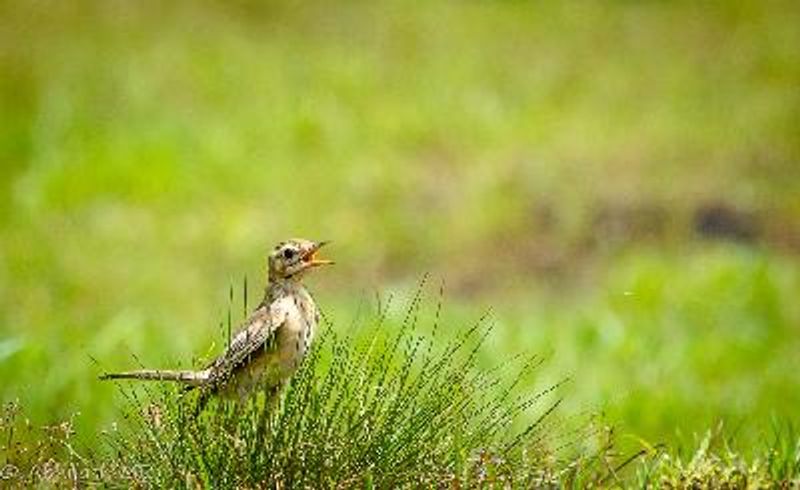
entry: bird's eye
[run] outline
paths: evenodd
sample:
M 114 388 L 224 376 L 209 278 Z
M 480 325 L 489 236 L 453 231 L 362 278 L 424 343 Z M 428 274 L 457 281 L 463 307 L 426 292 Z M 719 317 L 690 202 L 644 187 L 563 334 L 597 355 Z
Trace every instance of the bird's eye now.
M 292 249 L 286 249 L 283 251 L 283 255 L 285 259 L 292 259 L 295 255 L 295 251 Z

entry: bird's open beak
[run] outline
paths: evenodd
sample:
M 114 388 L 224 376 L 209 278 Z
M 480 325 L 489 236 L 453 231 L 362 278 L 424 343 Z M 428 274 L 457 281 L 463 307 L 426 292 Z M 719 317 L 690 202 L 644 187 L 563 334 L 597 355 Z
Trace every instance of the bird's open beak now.
M 329 241 L 322 241 L 315 244 L 306 254 L 303 259 L 303 260 L 307 267 L 311 267 L 325 265 L 331 265 L 335 262 L 331 260 L 318 258 L 317 255 L 319 249 L 329 243 Z

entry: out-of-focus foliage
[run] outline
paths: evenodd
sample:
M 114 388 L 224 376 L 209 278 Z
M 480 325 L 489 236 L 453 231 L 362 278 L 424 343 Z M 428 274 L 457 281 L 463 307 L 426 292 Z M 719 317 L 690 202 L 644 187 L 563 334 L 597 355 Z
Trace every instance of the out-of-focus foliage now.
M 434 2 L 422 8 L 400 2 L 329 4 L 309 2 L 170 2 L 90 2 L 50 3 L 9 1 L 2 6 L 3 206 L 9 252 L 28 252 L 43 268 L 59 262 L 85 276 L 91 268 L 80 260 L 91 244 L 95 261 L 124 248 L 130 263 L 163 260 L 161 276 L 226 272 L 256 258 L 270 238 L 301 232 L 337 238 L 348 274 L 382 278 L 440 266 L 464 281 L 498 266 L 516 270 L 568 262 L 585 249 L 643 238 L 681 241 L 693 232 L 692 221 L 729 220 L 726 232 L 747 236 L 759 233 L 782 247 L 797 247 L 800 139 L 797 134 L 800 100 L 796 89 L 800 76 L 800 11 L 793 2 L 649 2 L 601 4 L 498 2 Z M 117 278 L 132 279 L 116 256 L 99 263 Z M 500 241 L 509 259 L 490 265 L 482 256 Z M 167 286 L 180 286 L 185 280 L 162 279 Z

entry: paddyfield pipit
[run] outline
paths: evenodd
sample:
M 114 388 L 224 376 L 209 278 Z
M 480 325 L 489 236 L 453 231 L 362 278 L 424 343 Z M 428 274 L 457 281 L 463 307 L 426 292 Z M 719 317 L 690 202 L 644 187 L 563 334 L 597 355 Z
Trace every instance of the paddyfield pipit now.
M 277 245 L 269 255 L 268 264 L 268 282 L 263 300 L 244 323 L 225 351 L 202 370 L 170 370 L 150 369 L 104 374 L 100 379 L 129 379 L 180 382 L 191 388 L 201 389 L 201 404 L 211 395 L 224 395 L 242 398 L 257 389 L 265 389 L 272 392 L 277 391 L 294 373 L 310 348 L 319 322 L 319 312 L 312 297 L 301 282 L 306 273 L 320 266 L 332 264 L 332 261 L 318 258 L 317 253 L 326 242 L 316 242 L 304 239 L 291 239 Z

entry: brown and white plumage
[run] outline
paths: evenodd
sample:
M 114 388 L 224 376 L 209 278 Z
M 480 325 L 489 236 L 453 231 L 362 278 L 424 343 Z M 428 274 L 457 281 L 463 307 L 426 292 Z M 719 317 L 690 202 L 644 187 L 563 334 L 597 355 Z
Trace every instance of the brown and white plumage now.
M 300 281 L 310 269 L 333 262 L 316 258 L 317 250 L 326 243 L 300 239 L 293 239 L 279 244 L 269 256 L 269 276 L 264 298 L 232 340 L 226 350 L 204 369 L 195 371 L 157 370 L 142 370 L 105 374 L 100 379 L 131 379 L 181 382 L 191 388 L 197 387 L 203 391 L 203 399 L 212 394 L 223 394 L 241 397 L 260 387 L 271 389 L 278 388 L 293 374 L 308 351 L 315 334 L 320 317 L 315 302 Z

